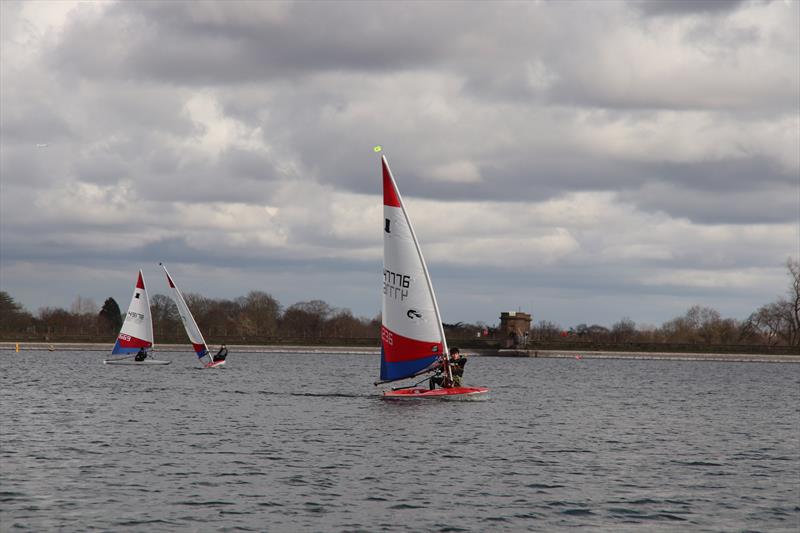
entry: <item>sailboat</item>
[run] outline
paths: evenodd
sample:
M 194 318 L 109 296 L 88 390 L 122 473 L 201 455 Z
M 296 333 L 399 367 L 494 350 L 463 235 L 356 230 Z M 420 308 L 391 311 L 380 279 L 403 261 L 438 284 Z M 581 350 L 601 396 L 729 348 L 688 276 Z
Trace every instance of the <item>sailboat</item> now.
M 111 354 L 119 357 L 105 359 L 104 364 L 123 365 L 168 365 L 170 361 L 153 359 L 147 352 L 154 347 L 154 340 L 152 320 L 148 297 L 141 270 L 139 270 L 137 280 L 125 319 Z M 142 350 L 147 353 L 147 357 L 139 361 L 137 355 Z
M 375 385 L 411 378 L 440 369 L 452 382 L 452 373 L 449 352 L 439 309 L 427 267 L 414 230 L 386 158 L 382 155 L 383 192 L 384 198 L 384 257 L 381 339 L 381 358 L 380 379 Z M 383 397 L 387 399 L 418 399 L 431 398 L 454 399 L 481 399 L 487 397 L 489 389 L 484 387 L 448 387 L 434 390 L 410 386 L 397 388 L 384 392 Z
M 173 299 L 175 302 L 187 334 L 197 356 L 203 365 L 203 368 L 217 368 L 225 365 L 225 360 L 215 361 L 208 349 L 208 347 L 200 330 L 180 291 L 163 263 L 159 263 L 164 270 L 169 285 L 173 291 Z

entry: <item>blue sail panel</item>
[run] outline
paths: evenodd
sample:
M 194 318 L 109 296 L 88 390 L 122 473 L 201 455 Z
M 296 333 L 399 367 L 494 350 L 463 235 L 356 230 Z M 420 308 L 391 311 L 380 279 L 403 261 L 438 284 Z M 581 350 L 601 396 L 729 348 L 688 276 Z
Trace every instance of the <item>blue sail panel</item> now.
M 417 359 L 402 361 L 388 361 L 384 355 L 384 351 L 382 348 L 381 353 L 381 357 L 380 380 L 397 380 L 412 376 L 425 369 L 437 361 L 438 356 L 431 356 Z

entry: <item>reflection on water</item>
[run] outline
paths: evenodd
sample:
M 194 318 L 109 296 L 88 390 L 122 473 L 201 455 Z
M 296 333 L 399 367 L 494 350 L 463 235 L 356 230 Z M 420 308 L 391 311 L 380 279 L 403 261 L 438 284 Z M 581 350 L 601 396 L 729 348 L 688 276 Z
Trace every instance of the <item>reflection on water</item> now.
M 379 361 L 363 355 L 232 354 L 226 370 L 196 372 L 193 354 L 169 354 L 174 364 L 164 367 L 105 367 L 97 354 L 45 352 L 0 352 L 5 367 L 1 379 L 0 529 L 176 531 L 549 531 L 579 527 L 587 531 L 798 530 L 800 365 L 649 361 L 471 358 L 465 382 L 493 388 L 489 402 L 385 402 L 373 385 Z

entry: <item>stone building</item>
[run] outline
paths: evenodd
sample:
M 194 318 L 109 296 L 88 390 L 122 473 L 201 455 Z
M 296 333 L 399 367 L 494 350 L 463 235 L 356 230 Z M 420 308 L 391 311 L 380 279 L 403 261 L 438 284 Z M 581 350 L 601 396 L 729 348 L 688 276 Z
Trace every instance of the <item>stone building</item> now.
M 519 311 L 510 311 L 508 312 L 501 312 L 499 332 L 504 339 L 504 344 L 506 348 L 526 348 L 528 342 L 532 319 L 532 314 Z

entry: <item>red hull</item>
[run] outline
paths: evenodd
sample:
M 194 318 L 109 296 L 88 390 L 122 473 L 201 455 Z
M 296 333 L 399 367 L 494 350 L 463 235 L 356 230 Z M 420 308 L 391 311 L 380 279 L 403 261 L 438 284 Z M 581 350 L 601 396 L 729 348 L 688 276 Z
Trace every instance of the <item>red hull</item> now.
M 489 389 L 485 387 L 455 387 L 451 388 L 437 389 L 432 390 L 421 388 L 413 388 L 388 391 L 384 392 L 383 398 L 388 399 L 448 399 L 452 400 L 459 399 L 482 399 L 488 396 Z
M 223 361 L 213 362 L 214 361 L 205 364 L 203 368 L 218 368 L 224 366 L 224 365 L 226 361 L 224 359 Z

